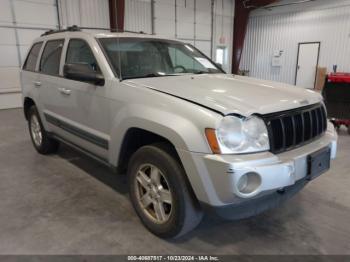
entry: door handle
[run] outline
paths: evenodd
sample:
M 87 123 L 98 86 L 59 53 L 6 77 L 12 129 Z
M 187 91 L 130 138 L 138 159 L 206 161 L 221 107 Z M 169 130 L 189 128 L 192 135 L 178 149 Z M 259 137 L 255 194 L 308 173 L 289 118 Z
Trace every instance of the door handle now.
M 59 88 L 59 90 L 62 94 L 69 95 L 71 94 L 71 90 L 66 88 Z
M 33 82 L 35 87 L 40 87 L 41 86 L 41 82 L 39 81 L 35 81 Z

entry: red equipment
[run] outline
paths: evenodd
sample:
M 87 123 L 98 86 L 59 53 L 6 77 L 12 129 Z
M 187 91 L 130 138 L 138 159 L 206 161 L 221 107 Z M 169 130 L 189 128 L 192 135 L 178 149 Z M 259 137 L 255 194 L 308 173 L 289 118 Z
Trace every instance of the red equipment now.
M 328 81 L 334 83 L 350 83 L 350 73 L 330 73 L 328 77 Z

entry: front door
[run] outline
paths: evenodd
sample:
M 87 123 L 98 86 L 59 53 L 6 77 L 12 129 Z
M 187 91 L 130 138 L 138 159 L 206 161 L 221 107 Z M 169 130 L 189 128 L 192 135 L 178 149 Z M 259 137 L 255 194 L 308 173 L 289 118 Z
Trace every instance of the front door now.
M 68 79 L 64 75 L 63 70 L 63 77 L 60 81 L 59 88 L 60 95 L 59 96 L 62 105 L 59 109 L 59 115 L 61 118 L 61 134 L 65 139 L 105 160 L 107 159 L 109 144 L 109 131 L 110 127 L 109 114 L 109 108 L 110 102 L 106 94 L 107 86 L 99 86 L 88 82 Z M 89 44 L 84 39 L 70 39 L 67 46 L 64 58 L 62 64 L 86 64 L 92 68 L 96 72 L 101 73 L 100 68 Z
M 315 42 L 313 43 L 300 43 L 298 49 L 297 67 L 296 72 L 296 86 L 312 89 L 314 88 L 315 84 L 317 70 L 319 55 L 320 46 L 320 42 Z
M 60 70 L 60 64 L 62 52 L 64 44 L 64 39 L 54 39 L 46 42 L 44 49 L 42 53 L 41 58 L 39 65 L 40 76 L 37 82 L 40 92 L 40 100 L 42 104 L 43 118 L 47 120 L 46 122 L 48 126 L 46 127 L 49 132 L 57 133 L 61 130 L 51 121 L 47 121 L 58 115 L 63 102 L 60 98 L 60 94 L 59 90 L 61 81 Z

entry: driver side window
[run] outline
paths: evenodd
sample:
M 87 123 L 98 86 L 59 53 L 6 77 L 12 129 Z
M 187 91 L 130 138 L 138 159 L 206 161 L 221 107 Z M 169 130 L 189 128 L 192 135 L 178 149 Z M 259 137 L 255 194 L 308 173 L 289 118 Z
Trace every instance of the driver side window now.
M 68 47 L 66 57 L 66 63 L 69 64 L 87 64 L 96 72 L 100 73 L 100 69 L 99 68 L 96 60 L 88 44 L 84 40 L 76 39 L 70 39 Z

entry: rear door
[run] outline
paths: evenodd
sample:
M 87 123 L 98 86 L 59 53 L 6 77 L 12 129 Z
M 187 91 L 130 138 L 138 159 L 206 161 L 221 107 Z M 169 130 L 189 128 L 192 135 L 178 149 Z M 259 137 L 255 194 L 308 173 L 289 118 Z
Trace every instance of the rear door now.
M 38 43 L 34 43 L 29 52 L 21 72 L 21 81 L 22 91 L 24 95 L 25 96 L 29 96 L 34 99 L 37 104 L 38 108 L 39 107 L 41 106 L 39 97 L 40 91 L 39 93 L 40 88 L 39 75 L 37 71 L 38 58 L 40 54 L 42 48 L 43 42 L 36 42 Z

